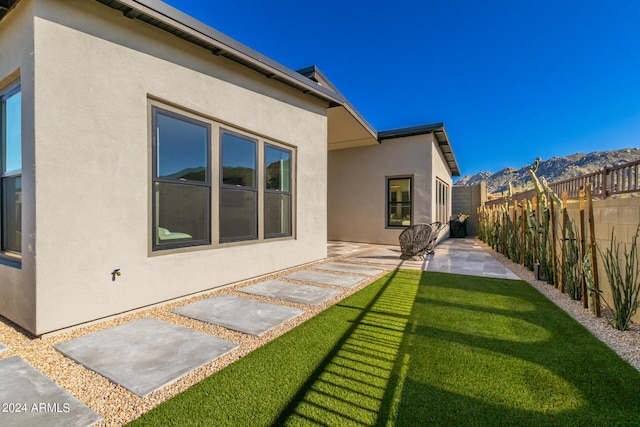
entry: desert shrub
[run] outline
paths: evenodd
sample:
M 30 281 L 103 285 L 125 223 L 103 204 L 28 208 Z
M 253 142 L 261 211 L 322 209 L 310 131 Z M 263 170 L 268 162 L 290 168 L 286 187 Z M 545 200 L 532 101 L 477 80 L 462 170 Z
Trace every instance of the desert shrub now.
M 626 244 L 624 248 L 624 258 L 620 258 L 620 243 L 616 241 L 613 230 L 612 232 L 610 246 L 604 252 L 600 251 L 608 280 L 611 288 L 612 296 L 612 307 L 605 299 L 605 302 L 612 312 L 614 317 L 610 321 L 615 328 L 623 331 L 627 330 L 632 317 L 636 312 L 640 303 L 640 261 L 638 258 L 638 250 L 637 245 L 640 232 L 640 225 L 632 239 L 629 251 Z

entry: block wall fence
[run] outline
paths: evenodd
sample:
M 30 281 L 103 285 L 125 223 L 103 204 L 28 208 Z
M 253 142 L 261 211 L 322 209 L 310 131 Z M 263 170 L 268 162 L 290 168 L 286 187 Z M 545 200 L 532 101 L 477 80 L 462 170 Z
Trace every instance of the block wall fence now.
M 470 215 L 467 221 L 467 232 L 469 236 L 476 236 L 478 233 L 478 217 L 477 208 L 487 201 L 487 191 L 485 181 L 479 184 L 470 186 L 454 186 L 452 189 L 452 201 L 451 214 L 454 216 L 460 214 Z
M 620 244 L 620 263 L 622 270 L 626 262 L 624 258 L 624 248 L 629 251 L 635 234 L 640 224 L 640 197 L 636 194 L 604 199 L 592 199 L 594 239 L 596 246 L 596 253 L 598 285 L 604 299 L 612 306 L 611 290 L 602 259 L 602 255 L 611 245 L 611 237 L 614 236 L 616 242 Z M 555 206 L 555 242 L 556 258 L 560 263 L 562 240 L 562 210 Z M 576 230 L 580 230 L 580 200 L 566 200 L 567 214 Z M 587 199 L 584 203 L 584 214 L 583 229 L 576 234 L 578 240 L 583 239 L 587 248 L 591 241 L 589 210 Z M 483 206 L 490 215 L 503 215 L 498 213 L 503 209 L 502 204 L 489 202 Z M 515 217 L 520 217 L 522 203 L 529 199 L 514 198 L 519 207 Z M 508 209 L 509 218 L 514 218 L 514 201 L 512 200 Z M 635 323 L 640 323 L 640 311 L 632 319 Z M 603 301 L 602 308 L 608 307 Z M 561 280 L 560 274 L 557 280 Z M 535 210 L 535 201 L 533 205 Z
M 604 253 L 610 247 L 612 232 L 616 242 L 620 242 L 620 262 L 624 264 L 624 247 L 629 251 L 632 240 L 640 224 L 640 196 L 593 200 L 594 235 L 598 252 L 597 261 L 598 279 L 604 297 L 611 305 L 611 292 L 600 252 Z M 573 200 L 568 202 L 567 210 L 574 223 L 579 225 L 579 200 Z M 640 311 L 632 318 L 635 323 L 640 323 Z M 589 240 L 589 227 L 585 225 L 585 239 Z M 585 221 L 589 220 L 585 214 Z

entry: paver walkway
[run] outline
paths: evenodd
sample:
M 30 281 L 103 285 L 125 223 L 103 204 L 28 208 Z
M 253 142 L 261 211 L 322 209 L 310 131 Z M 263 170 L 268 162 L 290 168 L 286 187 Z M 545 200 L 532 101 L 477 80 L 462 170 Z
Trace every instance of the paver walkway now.
M 284 272 L 280 279 L 273 279 L 234 288 L 247 296 L 227 295 L 223 289 L 221 294 L 173 309 L 174 313 L 248 334 L 259 335 L 298 316 L 306 310 L 285 306 L 286 302 L 296 303 L 310 308 L 346 292 L 360 283 L 380 276 L 392 268 L 405 268 L 517 279 L 516 275 L 505 268 L 471 239 L 448 239 L 437 246 L 435 253 L 424 260 L 401 260 L 398 246 L 385 246 L 362 243 L 328 242 L 328 262 L 317 264 L 292 272 Z M 142 397 L 173 382 L 195 369 L 237 348 L 238 344 L 153 318 L 142 318 L 124 324 L 88 334 L 53 345 L 56 350 L 79 363 Z M 74 418 L 52 418 L 33 416 L 27 419 L 16 413 L 0 413 L 0 425 L 55 425 L 57 419 L 62 419 L 61 425 L 89 426 L 100 420 L 100 416 L 70 395 L 62 388 L 17 356 L 2 358 L 8 349 L 0 342 L 0 402 L 10 401 L 16 395 L 26 402 L 48 402 L 47 395 L 57 396 L 55 402 L 68 402 L 74 409 Z M 269 298 L 281 304 L 256 301 L 256 296 Z M 37 379 L 47 387 L 34 386 L 33 378 Z

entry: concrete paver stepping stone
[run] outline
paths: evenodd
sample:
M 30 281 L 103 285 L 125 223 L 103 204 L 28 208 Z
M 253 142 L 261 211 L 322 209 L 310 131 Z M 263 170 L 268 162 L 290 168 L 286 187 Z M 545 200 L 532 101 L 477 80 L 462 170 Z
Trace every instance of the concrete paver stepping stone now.
M 358 274 L 369 276 L 374 276 L 380 274 L 385 270 L 375 268 L 357 265 L 352 264 L 340 263 L 327 263 L 317 266 L 313 268 L 317 269 L 349 273 Z
M 5 345 L 1 343 L 0 344 L 0 353 L 1 353 L 8 350 L 8 347 Z
M 240 291 L 252 294 L 275 298 L 287 301 L 311 305 L 317 305 L 341 293 L 341 291 L 333 289 L 319 287 L 292 283 L 276 280 L 269 280 L 239 289 Z
M 55 345 L 56 349 L 77 362 L 120 385 L 139 396 L 143 397 L 160 388 L 177 380 L 191 371 L 238 347 L 238 344 L 217 338 L 183 327 L 174 325 L 152 318 L 145 318 L 86 335 Z
M 341 275 L 329 273 L 307 270 L 300 270 L 284 276 L 284 278 L 308 282 L 331 285 L 345 287 L 352 287 L 365 280 L 364 277 Z
M 230 295 L 219 295 L 172 310 L 175 313 L 237 331 L 259 336 L 271 329 L 303 313 L 303 310 L 253 300 Z
M 48 426 L 90 426 L 102 420 L 102 417 L 95 412 L 27 362 L 18 356 L 13 356 L 0 361 L 0 423 L 3 427 L 16 426 Z

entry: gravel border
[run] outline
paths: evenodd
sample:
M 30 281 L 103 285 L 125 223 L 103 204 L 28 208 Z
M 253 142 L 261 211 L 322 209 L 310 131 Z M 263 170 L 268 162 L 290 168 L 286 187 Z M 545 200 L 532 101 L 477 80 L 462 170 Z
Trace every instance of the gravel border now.
M 611 348 L 623 359 L 640 371 L 640 325 L 632 322 L 628 331 L 619 331 L 609 324 L 607 320 L 607 315 L 611 315 L 607 310 L 603 309 L 603 317 L 596 317 L 583 307 L 581 302 L 571 299 L 567 294 L 563 293 L 545 281 L 536 280 L 533 272 L 524 266 L 513 262 L 501 254 L 495 251 L 485 243 L 476 238 L 476 242 L 495 258 L 519 277 L 531 285 L 574 319 L 586 328 L 601 341 Z
M 180 393 L 272 340 L 278 337 L 367 286 L 392 269 L 381 267 L 382 273 L 375 276 L 364 276 L 366 280 L 350 288 L 290 280 L 281 277 L 294 271 L 311 269 L 316 265 L 339 261 L 356 253 L 376 248 L 378 245 L 369 245 L 365 248 L 246 281 L 219 288 L 191 297 L 184 298 L 127 314 L 119 317 L 93 323 L 39 338 L 0 316 L 0 341 L 9 349 L 0 353 L 0 360 L 16 355 L 21 357 L 34 367 L 61 386 L 102 417 L 103 421 L 93 425 L 98 427 L 122 425 L 139 417 L 161 403 Z M 203 366 L 192 371 L 171 384 L 161 388 L 142 398 L 66 357 L 54 349 L 54 345 L 77 337 L 133 321 L 145 317 L 152 317 L 166 322 L 237 343 L 239 347 Z M 171 312 L 175 308 L 221 294 L 233 295 L 305 310 L 302 314 L 267 332 L 260 337 L 234 331 L 208 323 L 188 318 Z M 316 306 L 307 305 L 240 292 L 238 289 L 270 279 L 276 279 L 293 283 L 300 283 L 340 290 L 339 294 Z M 331 272 L 340 275 L 355 275 L 350 273 Z

